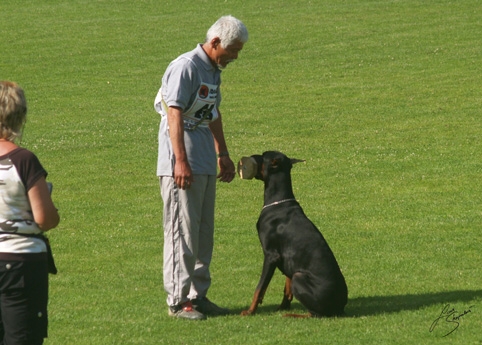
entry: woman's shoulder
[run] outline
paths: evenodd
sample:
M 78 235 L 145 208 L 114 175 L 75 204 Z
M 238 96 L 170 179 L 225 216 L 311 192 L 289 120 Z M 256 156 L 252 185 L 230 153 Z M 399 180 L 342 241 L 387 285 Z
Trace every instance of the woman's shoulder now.
M 38 179 L 43 176 L 46 177 L 47 173 L 39 160 L 35 154 L 29 150 L 24 148 L 18 147 L 18 148 L 10 152 L 7 156 L 9 163 L 16 167 L 18 173 L 23 183 L 28 191 Z
M 5 155 L 0 157 L 0 160 L 4 160 L 7 159 L 20 170 L 28 170 L 32 169 L 37 170 L 44 170 L 37 156 L 31 151 L 22 147 L 18 147 Z
M 18 147 L 1 157 L 6 156 L 12 160 L 14 159 L 17 160 L 24 160 L 37 159 L 36 155 L 31 151 L 27 149 L 20 147 Z

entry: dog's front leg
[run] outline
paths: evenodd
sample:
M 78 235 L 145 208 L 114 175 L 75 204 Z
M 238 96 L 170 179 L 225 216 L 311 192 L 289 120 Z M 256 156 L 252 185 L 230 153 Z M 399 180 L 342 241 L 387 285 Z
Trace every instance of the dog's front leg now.
M 283 299 L 278 309 L 279 310 L 286 310 L 290 309 L 291 303 L 293 296 L 291 288 L 291 279 L 288 277 L 286 277 L 286 281 L 285 283 Z
M 276 268 L 275 264 L 265 259 L 263 266 L 263 269 L 261 277 L 254 294 L 252 302 L 248 310 L 244 311 L 240 314 L 244 316 L 251 315 L 255 313 L 259 304 L 262 304 L 263 299 L 267 288 L 274 274 Z

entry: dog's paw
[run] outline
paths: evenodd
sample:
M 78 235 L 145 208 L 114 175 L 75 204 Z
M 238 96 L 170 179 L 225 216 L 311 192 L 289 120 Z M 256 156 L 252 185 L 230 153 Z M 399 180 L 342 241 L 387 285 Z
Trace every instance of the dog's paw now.
M 241 316 L 248 316 L 253 314 L 254 313 L 249 310 L 245 310 L 241 312 Z
M 291 306 L 291 304 L 288 300 L 288 302 L 284 302 L 279 305 L 278 309 L 279 311 L 284 310 L 290 310 Z
M 291 302 L 293 297 L 292 295 L 285 295 L 281 303 L 278 308 L 278 310 L 290 310 L 291 306 Z

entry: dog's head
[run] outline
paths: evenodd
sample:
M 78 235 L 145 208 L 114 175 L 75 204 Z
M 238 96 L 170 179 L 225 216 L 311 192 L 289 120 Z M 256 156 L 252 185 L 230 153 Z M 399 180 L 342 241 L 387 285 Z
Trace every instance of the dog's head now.
M 238 173 L 242 179 L 250 179 L 254 178 L 265 181 L 265 178 L 270 175 L 280 172 L 289 172 L 295 163 L 304 162 L 304 160 L 294 159 L 288 157 L 282 153 L 277 151 L 267 151 L 260 155 L 254 155 L 247 157 L 242 157 L 238 164 Z

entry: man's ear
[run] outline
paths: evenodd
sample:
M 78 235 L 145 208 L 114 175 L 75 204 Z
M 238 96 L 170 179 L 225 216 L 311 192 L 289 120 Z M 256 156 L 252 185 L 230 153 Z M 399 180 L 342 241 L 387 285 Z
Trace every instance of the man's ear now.
M 215 37 L 210 41 L 212 42 L 210 42 L 213 49 L 218 49 L 216 48 L 220 45 L 221 41 L 219 37 Z

